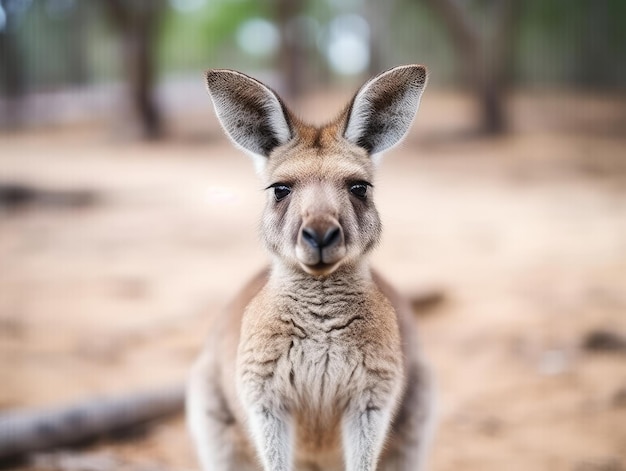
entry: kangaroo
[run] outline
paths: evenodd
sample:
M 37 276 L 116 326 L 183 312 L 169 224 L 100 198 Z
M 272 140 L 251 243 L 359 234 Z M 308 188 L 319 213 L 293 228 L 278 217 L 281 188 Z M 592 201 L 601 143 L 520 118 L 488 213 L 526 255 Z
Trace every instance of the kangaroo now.
M 376 470 L 417 471 L 422 465 L 429 438 L 432 393 L 430 376 L 422 360 L 412 326 L 410 307 L 368 264 L 368 255 L 380 238 L 381 224 L 373 199 L 373 178 L 380 155 L 403 139 L 416 114 L 427 77 L 424 66 L 411 65 L 394 68 L 365 83 L 337 119 L 322 127 L 307 125 L 286 108 L 279 96 L 264 84 L 233 70 L 209 70 L 206 74 L 208 90 L 221 125 L 234 144 L 253 158 L 267 194 L 261 225 L 262 239 L 271 257 L 270 266 L 248 283 L 212 330 L 208 343 L 191 370 L 187 391 L 187 423 L 204 471 Z

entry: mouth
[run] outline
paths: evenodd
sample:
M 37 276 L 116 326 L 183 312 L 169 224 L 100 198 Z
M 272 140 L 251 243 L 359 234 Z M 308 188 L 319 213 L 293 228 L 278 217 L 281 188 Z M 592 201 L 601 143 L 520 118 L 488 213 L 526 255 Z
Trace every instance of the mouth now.
M 314 276 L 322 276 L 331 274 L 338 266 L 340 262 L 329 263 L 319 262 L 315 264 L 307 264 L 300 262 L 301 267 L 308 273 Z

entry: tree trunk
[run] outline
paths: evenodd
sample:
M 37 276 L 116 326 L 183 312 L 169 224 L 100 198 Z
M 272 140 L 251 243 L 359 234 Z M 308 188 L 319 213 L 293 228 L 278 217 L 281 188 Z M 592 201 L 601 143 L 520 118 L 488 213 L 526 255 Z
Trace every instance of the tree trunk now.
M 368 69 L 368 76 L 376 76 L 388 67 L 383 58 L 384 42 L 390 28 L 391 17 L 395 8 L 395 1 L 391 0 L 384 2 L 377 0 L 369 0 L 366 5 L 366 11 L 370 29 L 369 49 L 370 55 Z
M 508 123 L 506 117 L 506 113 L 504 108 L 505 94 L 497 84 L 485 84 L 482 89 L 482 93 L 479 99 L 481 105 L 482 127 L 485 133 L 489 135 L 496 135 L 505 133 L 508 129 Z
M 453 0 L 424 0 L 437 13 L 448 30 L 463 68 L 463 79 L 477 99 L 480 111 L 481 131 L 490 135 L 502 134 L 508 130 L 505 107 L 506 89 L 509 81 L 511 64 L 514 53 L 518 21 L 521 8 L 521 0 L 501 0 L 492 4 L 493 10 L 491 15 L 494 26 L 492 34 L 481 32 L 471 20 L 469 13 L 458 3 Z
M 584 86 L 600 88 L 605 87 L 610 83 L 610 75 L 606 72 L 610 71 L 610 31 L 609 27 L 610 19 L 610 10 L 607 2 L 589 2 L 585 7 L 585 20 L 581 34 L 583 39 L 580 43 L 580 57 L 576 64 L 575 79 Z
M 84 2 L 77 2 L 72 9 L 69 19 L 69 27 L 65 34 L 64 40 L 65 44 L 66 58 L 69 70 L 69 78 L 72 84 L 79 85 L 84 85 L 88 83 L 89 79 L 89 72 L 86 47 L 88 47 L 87 36 L 87 28 L 88 4 Z
M 281 44 L 279 54 L 279 68 L 284 81 L 284 88 L 281 92 L 288 98 L 297 98 L 303 93 L 305 86 L 306 67 L 307 63 L 306 48 L 302 43 L 303 39 L 299 31 L 295 30 L 296 23 L 293 22 L 303 11 L 302 0 L 276 0 L 276 16 L 281 36 Z
M 161 137 L 163 133 L 163 125 L 161 113 L 155 98 L 154 93 L 156 82 L 156 60 L 155 56 L 158 36 L 158 29 L 164 6 L 161 0 L 139 0 L 135 1 L 115 0 L 104 0 L 114 24 L 118 30 L 121 37 L 122 51 L 132 107 L 144 139 L 155 139 Z
M 156 12 L 150 8 L 146 13 L 139 16 L 133 27 L 125 30 L 123 41 L 127 73 L 129 77 L 132 101 L 140 122 L 143 136 L 148 139 L 159 138 L 162 134 L 162 118 L 154 94 L 156 82 L 155 65 L 155 41 L 156 31 L 155 18 Z
M 2 112 L 5 117 L 0 123 L 10 129 L 15 128 L 20 126 L 22 122 L 21 109 L 21 102 L 25 92 L 26 86 L 26 79 L 24 67 L 23 56 L 20 52 L 20 48 L 19 39 L 16 32 L 8 29 L 0 33 L 0 64 L 4 64 L 0 69 L 0 84 L 4 98 L 5 108 Z

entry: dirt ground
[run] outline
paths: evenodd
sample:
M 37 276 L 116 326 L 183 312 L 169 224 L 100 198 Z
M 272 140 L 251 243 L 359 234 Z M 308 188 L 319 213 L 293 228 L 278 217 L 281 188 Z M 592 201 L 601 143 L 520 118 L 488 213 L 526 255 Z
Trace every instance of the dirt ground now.
M 385 228 L 382 243 L 373 256 L 373 264 L 409 296 L 432 288 L 444 294 L 440 305 L 416 312 L 416 327 L 439 384 L 438 428 L 430 461 L 432 471 L 473 470 L 525 470 L 617 471 L 626 469 L 626 353 L 623 348 L 585 348 L 585 341 L 594 330 L 626 337 L 626 108 L 622 98 L 542 94 L 515 97 L 512 107 L 514 133 L 495 140 L 473 138 L 461 133 L 472 123 L 471 104 L 459 95 L 435 91 L 426 98 L 406 144 L 386 155 L 376 186 L 376 197 Z M 265 256 L 258 241 L 257 222 L 263 199 L 251 163 L 222 137 L 207 103 L 207 114 L 182 118 L 172 125 L 172 139 L 156 144 L 121 142 L 100 128 L 72 127 L 0 135 L 0 184 L 16 183 L 40 190 L 34 197 L 0 206 L 0 409 L 63 404 L 85 397 L 138 390 L 182 381 L 215 316 L 244 281 L 264 264 Z M 133 469 L 197 470 L 182 416 L 154 426 L 146 436 L 85 448 L 75 455 L 113 459 Z M 298 107 L 303 115 L 328 116 L 338 111 L 339 98 L 314 98 Z M 40 461 L 19 470 L 53 469 Z

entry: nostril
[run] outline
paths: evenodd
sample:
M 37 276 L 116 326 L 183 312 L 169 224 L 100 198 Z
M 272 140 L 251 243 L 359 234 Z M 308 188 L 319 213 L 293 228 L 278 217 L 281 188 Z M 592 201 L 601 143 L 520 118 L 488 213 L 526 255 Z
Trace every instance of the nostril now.
M 330 227 L 326 232 L 323 240 L 321 246 L 325 247 L 333 245 L 338 242 L 340 238 L 341 232 L 339 227 Z
M 309 226 L 302 228 L 301 233 L 302 239 L 312 248 L 320 250 L 337 244 L 341 238 L 341 228 L 337 226 L 330 227 L 325 232 L 319 231 Z
M 319 248 L 320 246 L 320 241 L 317 233 L 314 229 L 307 227 L 306 227 L 302 229 L 302 237 L 308 244 L 314 248 Z

